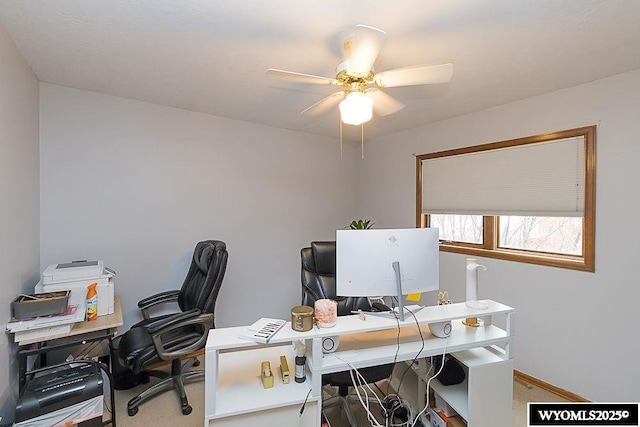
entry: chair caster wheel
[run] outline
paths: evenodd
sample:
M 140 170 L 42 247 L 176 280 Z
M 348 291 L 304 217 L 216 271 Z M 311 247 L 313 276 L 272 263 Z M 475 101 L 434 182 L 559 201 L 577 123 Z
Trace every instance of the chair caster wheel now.
M 192 366 L 196 367 L 200 365 L 201 361 L 200 363 L 200 360 L 196 359 L 193 364 Z
M 192 411 L 192 407 L 190 405 L 186 405 L 188 406 L 182 408 L 182 411 L 183 415 L 189 415 Z
M 138 412 L 138 407 L 131 407 L 133 408 L 128 408 L 128 414 L 129 416 L 133 416 L 137 414 Z

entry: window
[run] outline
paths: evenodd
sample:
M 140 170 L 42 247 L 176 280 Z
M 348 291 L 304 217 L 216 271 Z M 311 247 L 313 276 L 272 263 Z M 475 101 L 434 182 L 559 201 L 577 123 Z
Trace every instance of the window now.
M 440 228 L 441 250 L 445 251 L 589 271 L 595 271 L 595 126 L 439 152 L 418 155 L 416 167 L 416 205 L 417 227 L 430 226 Z
M 470 243 L 479 245 L 483 243 L 483 216 L 479 215 L 434 214 L 430 215 L 430 226 L 435 227 L 439 229 L 440 237 L 442 241 Z

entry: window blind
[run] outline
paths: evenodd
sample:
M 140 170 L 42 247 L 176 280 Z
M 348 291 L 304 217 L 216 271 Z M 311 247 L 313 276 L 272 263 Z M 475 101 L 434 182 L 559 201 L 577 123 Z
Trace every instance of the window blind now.
M 584 215 L 585 177 L 585 139 L 581 136 L 484 151 L 426 159 L 422 163 L 422 211 L 426 214 L 510 215 L 575 217 Z

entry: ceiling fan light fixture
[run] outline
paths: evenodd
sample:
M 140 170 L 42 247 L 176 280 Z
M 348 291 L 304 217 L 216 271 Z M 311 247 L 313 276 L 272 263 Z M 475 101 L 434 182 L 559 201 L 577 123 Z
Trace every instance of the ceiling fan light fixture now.
M 341 119 L 343 123 L 353 125 L 359 125 L 368 121 L 372 118 L 373 104 L 373 100 L 359 91 L 355 91 L 347 94 L 344 100 L 340 102 L 339 107 L 341 115 Z

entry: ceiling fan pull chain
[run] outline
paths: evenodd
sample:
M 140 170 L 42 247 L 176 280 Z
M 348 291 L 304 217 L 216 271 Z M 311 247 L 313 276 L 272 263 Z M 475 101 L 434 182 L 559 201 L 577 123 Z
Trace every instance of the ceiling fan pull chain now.
M 341 120 L 339 116 L 339 121 L 340 139 L 340 159 L 342 162 L 343 154 L 343 125 Z
M 364 123 L 362 123 L 361 126 L 361 158 L 364 159 Z

